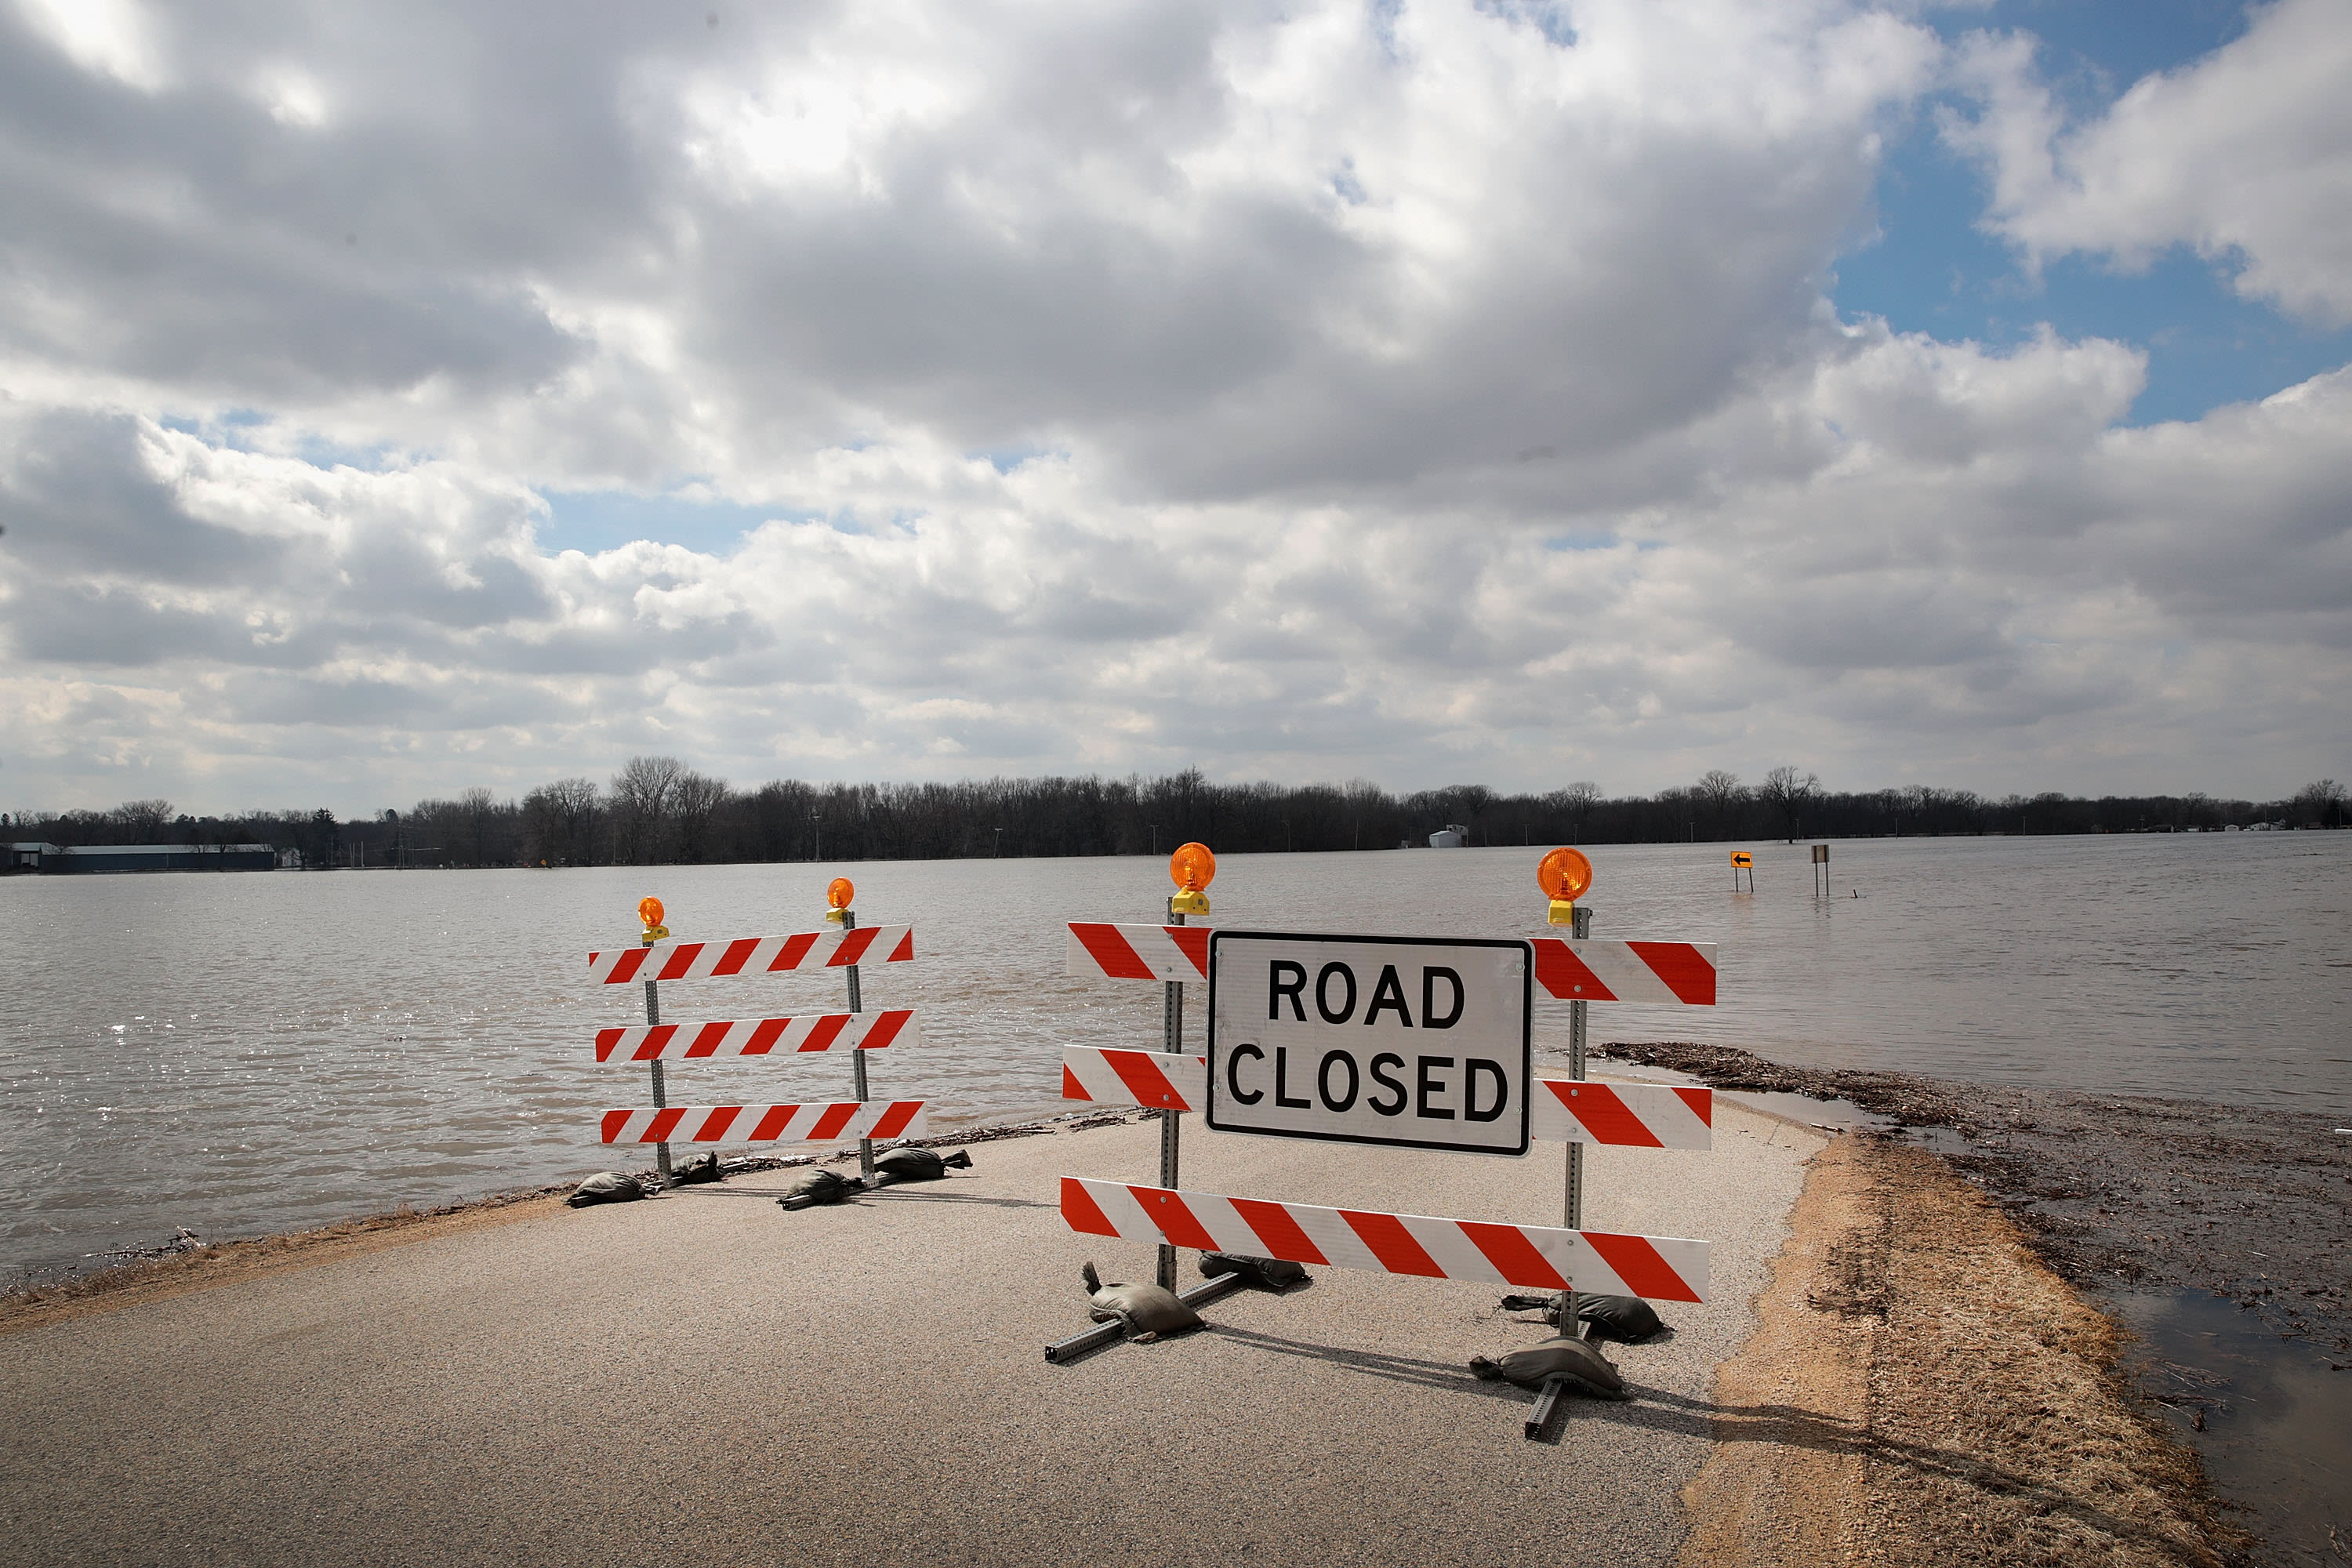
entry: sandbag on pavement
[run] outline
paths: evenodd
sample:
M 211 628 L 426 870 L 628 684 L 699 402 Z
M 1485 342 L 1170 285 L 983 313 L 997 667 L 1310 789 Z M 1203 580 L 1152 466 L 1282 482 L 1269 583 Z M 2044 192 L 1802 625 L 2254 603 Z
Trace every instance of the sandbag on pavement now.
M 927 1181 L 943 1179 L 948 1168 L 971 1168 L 971 1161 L 968 1152 L 958 1150 L 944 1157 L 928 1148 L 902 1144 L 876 1157 L 877 1177 L 875 1185 L 881 1186 L 896 1182 Z
M 716 1152 L 706 1152 L 692 1156 L 674 1169 L 668 1184 L 673 1186 L 716 1183 L 722 1181 L 722 1173 Z
M 1555 1377 L 1595 1397 L 1622 1401 L 1630 1399 L 1618 1369 L 1592 1345 L 1580 1339 L 1559 1338 L 1509 1352 L 1496 1360 L 1476 1356 L 1469 1364 L 1475 1374 L 1483 1379 L 1505 1379 L 1526 1387 L 1538 1389 Z
M 578 1207 L 639 1200 L 645 1196 L 643 1188 L 634 1178 L 616 1172 L 603 1172 L 585 1179 L 566 1200 L 568 1206 Z
M 1091 1318 L 1097 1322 L 1117 1321 L 1139 1342 L 1150 1342 L 1166 1334 L 1199 1327 L 1203 1323 L 1198 1313 L 1166 1289 L 1152 1283 L 1103 1282 L 1090 1260 L 1082 1267 L 1081 1280 L 1089 1295 Z
M 1577 1314 L 1580 1321 L 1588 1325 L 1591 1336 L 1626 1342 L 1638 1342 L 1660 1331 L 1665 1326 L 1647 1302 L 1633 1296 L 1580 1293 L 1577 1298 Z
M 789 1210 L 838 1204 L 851 1194 L 864 1190 L 865 1183 L 858 1177 L 845 1177 L 828 1170 L 815 1169 L 803 1175 L 778 1199 L 779 1205 Z
M 1293 1261 L 1248 1257 L 1220 1252 L 1203 1252 L 1199 1260 L 1199 1269 L 1203 1276 L 1212 1278 L 1230 1274 L 1239 1275 L 1245 1284 L 1279 1292 L 1308 1279 L 1305 1267 Z

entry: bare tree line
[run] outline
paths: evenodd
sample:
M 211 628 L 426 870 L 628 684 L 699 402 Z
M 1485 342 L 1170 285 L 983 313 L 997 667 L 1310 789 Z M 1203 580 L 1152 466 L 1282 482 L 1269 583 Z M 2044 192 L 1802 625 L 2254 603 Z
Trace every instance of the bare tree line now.
M 1918 784 L 1856 793 L 1826 791 L 1813 773 L 1780 764 L 1750 786 L 1725 769 L 1650 795 L 1609 796 L 1590 780 L 1539 793 L 1505 795 L 1474 784 L 1396 795 L 1366 779 L 1342 784 L 1213 784 L 1197 768 L 1165 776 L 1003 778 L 938 784 L 832 784 L 776 780 L 743 791 L 667 756 L 634 756 L 604 784 L 584 776 L 558 779 L 503 801 L 485 786 L 349 821 L 321 808 L 194 818 L 154 798 L 106 809 L 0 816 L 0 836 L 60 844 L 262 842 L 299 850 L 311 867 L 579 865 L 1154 854 L 1197 838 L 1223 852 L 1377 849 L 1426 842 L 1430 832 L 1458 824 L 1472 845 L 1746 840 L 1968 834 L 2054 834 L 2346 825 L 2347 790 L 2325 778 L 2278 802 L 2221 801 L 2201 794 L 2090 799 L 2053 793 L 1998 798 Z

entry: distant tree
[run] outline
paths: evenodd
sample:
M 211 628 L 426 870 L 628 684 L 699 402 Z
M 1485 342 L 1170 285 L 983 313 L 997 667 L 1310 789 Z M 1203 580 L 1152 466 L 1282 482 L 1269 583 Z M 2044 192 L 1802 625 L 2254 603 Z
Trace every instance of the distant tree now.
M 318 869 L 333 868 L 338 865 L 341 850 L 341 826 L 331 808 L 318 808 L 310 816 L 308 834 L 301 847 L 306 865 Z
M 591 779 L 574 776 L 535 787 L 525 795 L 521 807 L 526 857 L 547 865 L 587 865 L 596 859 L 594 828 L 600 807 L 600 787 Z
M 1775 810 L 1784 824 L 1789 842 L 1793 843 L 1801 833 L 1802 816 L 1821 794 L 1819 776 L 1810 773 L 1800 775 L 1794 767 L 1784 764 L 1769 770 L 1756 793 L 1759 798 Z
M 730 799 L 732 792 L 725 782 L 689 769 L 680 773 L 672 784 L 670 796 L 672 816 L 677 826 L 678 858 L 688 863 L 697 863 L 710 858 L 712 824 L 715 815 Z
M 2346 787 L 2331 778 L 2322 778 L 2304 786 L 2293 798 L 2302 818 L 2326 827 L 2340 827 L 2346 824 L 2347 792 Z
M 458 830 L 465 863 L 478 867 L 491 863 L 490 843 L 497 804 L 491 791 L 486 787 L 476 786 L 461 791 L 453 802 L 455 825 Z
M 1349 847 L 1363 848 L 1367 824 L 1372 826 L 1371 841 L 1375 847 L 1383 847 L 1390 818 L 1394 814 L 1394 802 L 1375 781 L 1359 777 L 1349 781 L 1341 794 L 1349 831 Z
M 1654 798 L 1654 816 L 1663 831 L 1654 832 L 1655 838 L 1667 841 L 1695 839 L 1697 805 L 1693 790 L 1680 787 L 1670 787 L 1658 792 Z
M 677 787 L 680 777 L 688 771 L 677 758 L 633 756 L 613 778 L 611 787 L 611 814 L 615 840 L 615 858 L 624 864 L 648 864 L 666 859 L 670 856 Z
M 1566 818 L 1570 840 L 1580 841 L 1584 837 L 1587 823 L 1593 809 L 1604 798 L 1600 786 L 1592 781 L 1581 779 L 1547 795 L 1545 805 Z
M 1713 836 L 1719 838 L 1731 835 L 1734 808 L 1748 797 L 1748 793 L 1739 783 L 1736 775 L 1725 770 L 1714 769 L 1703 774 L 1692 792 L 1702 804 Z
M 121 837 L 121 841 L 134 844 L 151 844 L 163 842 L 164 827 L 173 820 L 173 805 L 169 800 L 156 798 L 125 802 L 106 814 L 108 824 Z

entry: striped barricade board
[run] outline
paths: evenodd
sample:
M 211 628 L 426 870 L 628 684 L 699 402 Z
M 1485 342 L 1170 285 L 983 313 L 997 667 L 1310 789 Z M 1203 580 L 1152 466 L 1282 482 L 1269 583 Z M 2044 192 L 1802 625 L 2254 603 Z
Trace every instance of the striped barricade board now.
M 804 970 L 839 969 L 853 964 L 912 961 L 914 953 L 910 926 L 874 926 L 841 931 L 659 944 L 592 952 L 587 959 L 593 983 L 604 985 L 784 973 Z
M 1063 1099 L 1134 1104 L 1155 1109 L 1198 1112 L 1206 1103 L 1206 1057 L 1125 1049 L 1069 1047 L 1064 1049 Z
M 1643 1002 L 1697 1005 L 1716 1005 L 1717 978 L 1714 944 L 1675 942 L 1614 942 L 1535 938 L 1537 984 L 1560 1000 Z M 1163 982 L 1196 982 L 1207 979 L 1212 927 L 1071 921 L 1066 952 L 1066 973 L 1074 977 Z
M 593 1046 L 598 1062 L 633 1063 L 657 1059 L 823 1052 L 836 1049 L 872 1050 L 919 1043 L 919 1031 L 914 1010 L 902 1008 L 859 1014 L 845 1013 L 746 1020 L 604 1028 L 596 1033 Z
M 1170 926 L 1151 924 L 1120 924 L 1071 921 L 1066 953 L 1066 973 L 1073 977 L 1162 982 L 1199 982 L 1207 979 L 1210 942 L 1214 928 L 1204 926 Z
M 1538 938 L 1534 940 L 1536 984 L 1554 998 L 1567 1001 L 1659 1003 L 1714 1006 L 1717 994 L 1714 944 L 1675 942 L 1616 942 Z
M 1709 1243 L 1698 1240 L 1472 1221 L 1281 1203 L 1065 1176 L 1061 1183 L 1061 1214 L 1071 1230 L 1095 1236 L 1383 1273 L 1497 1283 L 1530 1289 L 1630 1294 L 1654 1300 L 1704 1303 L 1708 1290 Z
M 603 1143 L 720 1142 L 827 1142 L 855 1138 L 888 1139 L 923 1136 L 929 1117 L 924 1100 L 877 1100 L 789 1104 L 617 1109 L 602 1111 L 601 1129 Z
M 1530 1136 L 1539 1142 L 1695 1151 L 1712 1149 L 1712 1089 L 1658 1084 L 1606 1083 L 1596 1080 L 1538 1079 L 1535 1082 Z
M 1537 1079 L 1529 1136 L 1537 1142 L 1684 1150 L 1711 1149 L 1712 1089 L 1705 1088 L 1578 1080 Z M 1132 1105 L 1195 1112 L 1204 1108 L 1207 1088 L 1205 1057 L 1069 1046 L 1064 1049 L 1063 1099 Z

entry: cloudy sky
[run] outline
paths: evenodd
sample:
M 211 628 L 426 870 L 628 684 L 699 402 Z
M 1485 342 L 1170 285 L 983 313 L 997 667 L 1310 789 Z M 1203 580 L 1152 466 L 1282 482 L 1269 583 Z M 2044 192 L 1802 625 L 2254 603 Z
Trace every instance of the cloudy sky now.
M 1830 785 L 2277 795 L 2352 765 L 2352 0 L 1998 0 L 1990 4 L 1623 0 L 1048 5 L 968 0 L 346 5 L 0 0 L 0 809 L 169 796 L 189 808 L 325 804 L 352 814 L 483 783 L 504 792 L 660 751 L 730 778 L 903 779 L 1200 766 L 1215 777 L 1641 790 L 1794 762 Z

